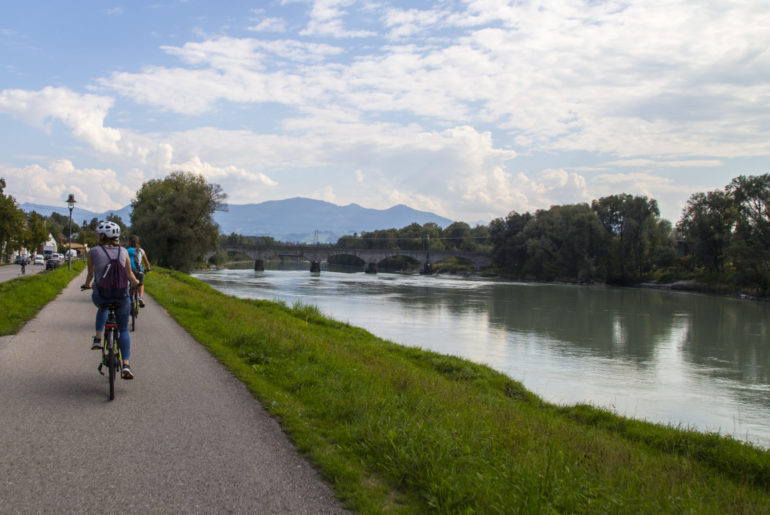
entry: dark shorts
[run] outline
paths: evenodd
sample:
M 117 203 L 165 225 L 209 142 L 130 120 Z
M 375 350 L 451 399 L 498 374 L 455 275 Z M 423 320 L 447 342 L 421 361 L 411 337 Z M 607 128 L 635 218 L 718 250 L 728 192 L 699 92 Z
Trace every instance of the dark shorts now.
M 133 271 L 134 275 L 137 279 L 138 280 L 140 285 L 143 284 L 144 274 L 143 272 L 137 271 Z

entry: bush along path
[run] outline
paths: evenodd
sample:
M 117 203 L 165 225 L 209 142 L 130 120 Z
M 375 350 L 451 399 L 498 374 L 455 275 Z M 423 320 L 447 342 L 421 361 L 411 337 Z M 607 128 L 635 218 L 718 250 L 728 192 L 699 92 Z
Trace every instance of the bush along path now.
M 279 421 L 296 445 L 321 471 L 349 506 L 362 513 L 421 513 L 425 511 L 503 513 L 531 512 L 766 513 L 770 510 L 770 452 L 734 440 L 631 420 L 586 406 L 558 407 L 543 402 L 509 377 L 465 360 L 386 342 L 361 329 L 323 317 L 315 307 L 229 297 L 184 274 L 155 268 L 146 283 L 148 292 L 199 342 L 225 364 Z

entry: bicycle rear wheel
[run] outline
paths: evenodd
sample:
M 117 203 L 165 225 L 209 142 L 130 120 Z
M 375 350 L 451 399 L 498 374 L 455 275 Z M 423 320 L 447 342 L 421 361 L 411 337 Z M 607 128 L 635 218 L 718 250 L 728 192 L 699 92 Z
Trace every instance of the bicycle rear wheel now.
M 132 292 L 130 298 L 130 304 L 131 326 L 131 332 L 135 331 L 136 319 L 138 316 L 138 295 L 136 292 Z
M 109 399 L 113 400 L 115 396 L 115 381 L 117 373 L 116 342 L 114 330 L 109 329 L 106 334 L 105 343 L 107 347 L 107 360 L 109 383 Z

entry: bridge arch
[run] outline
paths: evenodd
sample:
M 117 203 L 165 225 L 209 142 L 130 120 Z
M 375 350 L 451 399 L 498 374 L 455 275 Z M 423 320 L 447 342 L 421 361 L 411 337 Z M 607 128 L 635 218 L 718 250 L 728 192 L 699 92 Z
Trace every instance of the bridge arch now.
M 206 261 L 217 253 L 226 252 L 237 252 L 246 255 L 255 260 L 255 270 L 263 266 L 265 260 L 278 257 L 303 259 L 311 263 L 311 271 L 320 271 L 320 263 L 327 260 L 333 256 L 353 256 L 363 261 L 366 265 L 368 271 L 376 271 L 377 264 L 390 257 L 407 257 L 419 263 L 421 269 L 425 270 L 429 268 L 431 264 L 441 261 L 449 257 L 457 257 L 469 261 L 475 268 L 480 269 L 490 266 L 492 262 L 491 256 L 484 253 L 420 250 L 386 249 L 350 249 L 316 245 L 279 246 L 265 247 L 242 245 L 223 245 L 216 251 L 211 251 L 205 257 Z

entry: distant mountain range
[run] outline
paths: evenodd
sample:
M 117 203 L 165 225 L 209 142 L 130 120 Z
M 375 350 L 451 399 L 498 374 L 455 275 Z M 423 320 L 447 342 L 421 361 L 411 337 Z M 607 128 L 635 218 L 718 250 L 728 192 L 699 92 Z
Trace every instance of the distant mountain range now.
M 433 223 L 445 228 L 453 221 L 429 212 L 416 210 L 400 204 L 384 210 L 365 208 L 355 204 L 340 206 L 324 201 L 298 197 L 282 200 L 270 201 L 254 204 L 229 204 L 227 211 L 214 212 L 214 221 L 219 224 L 222 235 L 234 233 L 249 236 L 270 236 L 279 241 L 302 242 L 326 242 L 336 242 L 341 236 L 382 229 L 401 228 L 414 223 L 421 225 Z M 73 211 L 73 223 L 81 223 L 96 218 L 102 219 L 113 213 L 119 216 L 126 224 L 130 224 L 131 205 L 121 209 L 98 213 L 75 207 Z M 25 212 L 35 211 L 48 217 L 53 211 L 68 217 L 70 212 L 66 206 L 52 206 L 24 203 L 19 206 Z

